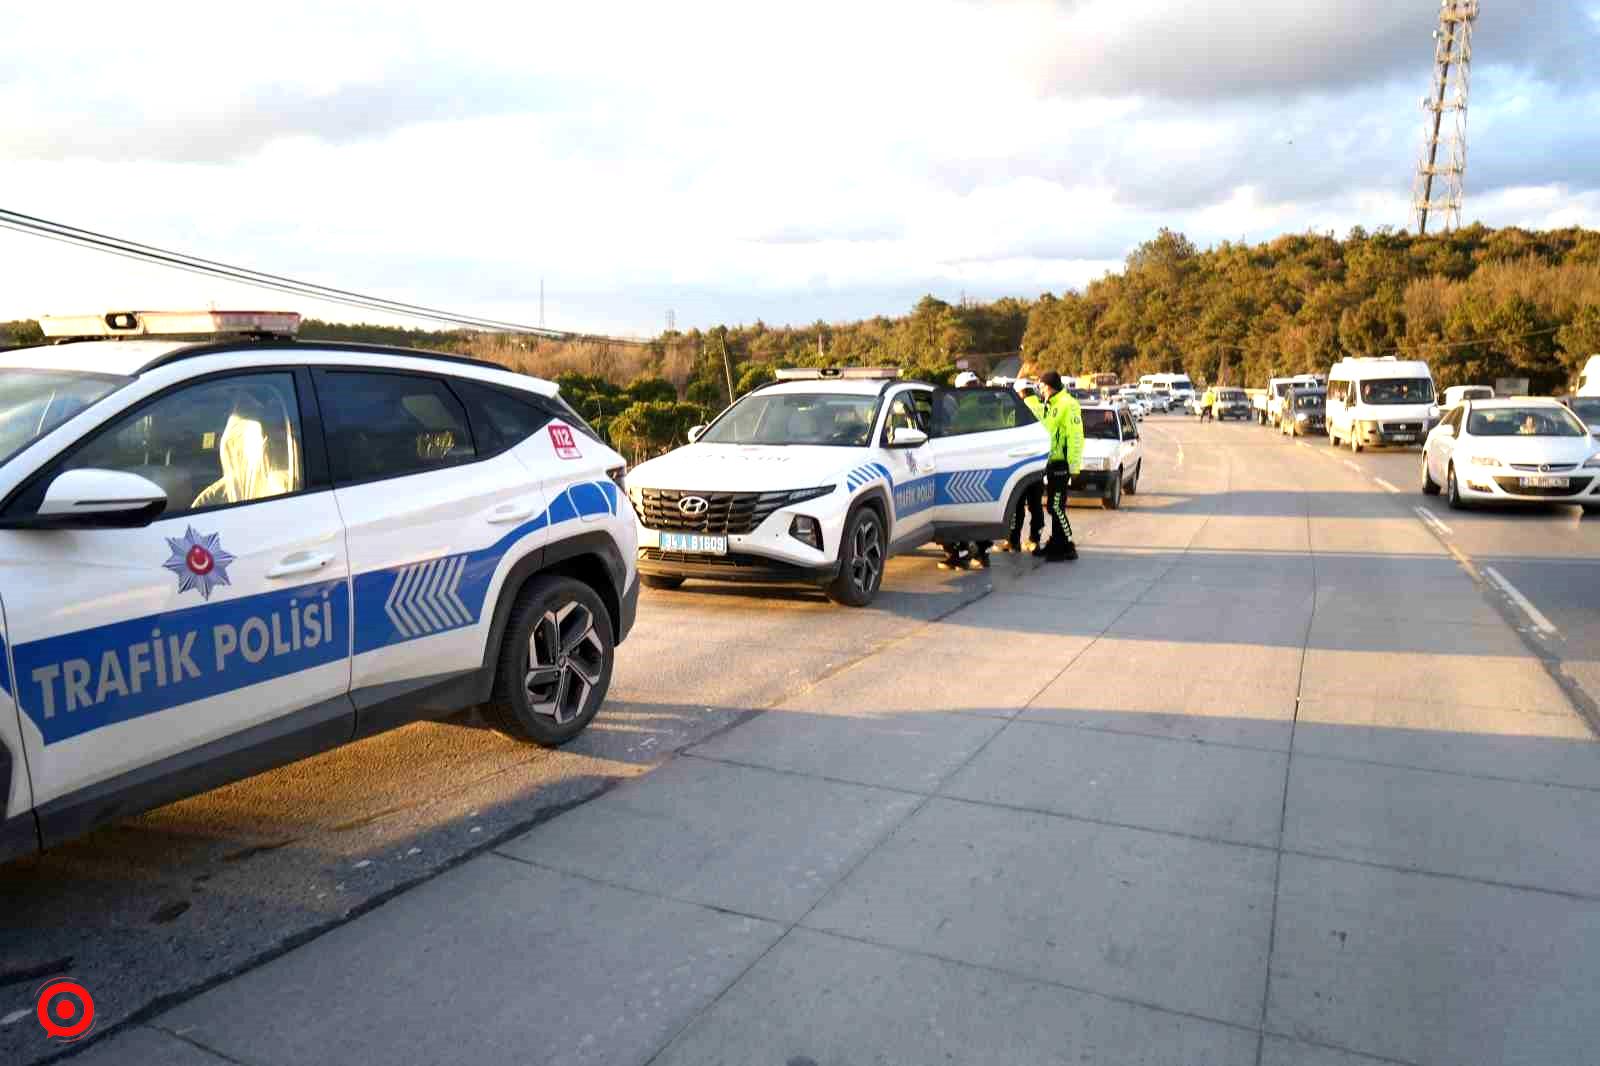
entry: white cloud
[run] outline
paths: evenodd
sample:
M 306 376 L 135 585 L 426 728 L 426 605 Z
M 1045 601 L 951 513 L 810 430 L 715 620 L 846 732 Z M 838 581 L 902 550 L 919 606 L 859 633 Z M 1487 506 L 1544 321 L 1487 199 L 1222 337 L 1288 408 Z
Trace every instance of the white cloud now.
M 801 8 L 742 3 L 525 5 L 410 0 L 379 5 L 280 4 L 265 12 L 186 3 L 134 15 L 114 6 L 60 14 L 39 5 L 7 15 L 14 47 L 0 76 L 0 160 L 6 160 L 5 207 L 292 276 L 485 315 L 530 321 L 544 277 L 552 326 L 653 331 L 670 305 L 685 325 L 728 319 L 805 321 L 903 310 L 920 292 L 1027 295 L 1084 283 L 1165 224 L 1204 242 L 1314 227 L 1402 225 L 1421 119 L 1414 106 L 1428 75 L 1430 5 L 1414 11 L 1382 0 L 1299 6 L 1264 0 L 969 3 L 964 0 L 819 1 Z M 1567 47 L 1594 41 L 1588 8 L 1537 2 L 1514 21 L 1485 11 L 1474 100 L 1468 215 L 1515 223 L 1592 219 L 1600 134 L 1563 118 L 1600 104 Z M 227 286 L 47 246 L 0 230 L 0 318 L 66 308 L 242 299 Z M 122 49 L 61 48 L 86 23 Z

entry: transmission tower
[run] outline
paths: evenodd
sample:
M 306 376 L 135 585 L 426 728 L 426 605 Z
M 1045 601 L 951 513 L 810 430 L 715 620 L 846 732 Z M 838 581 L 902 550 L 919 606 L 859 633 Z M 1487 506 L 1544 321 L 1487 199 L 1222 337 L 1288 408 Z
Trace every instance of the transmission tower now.
M 1439 27 L 1434 33 L 1435 51 L 1432 87 L 1421 103 L 1425 113 L 1425 135 L 1413 190 L 1413 212 L 1419 234 L 1426 234 L 1430 215 L 1442 215 L 1444 231 L 1459 227 L 1464 195 L 1463 181 L 1466 163 L 1466 126 L 1470 73 L 1472 28 L 1479 11 L 1478 0 L 1441 0 Z

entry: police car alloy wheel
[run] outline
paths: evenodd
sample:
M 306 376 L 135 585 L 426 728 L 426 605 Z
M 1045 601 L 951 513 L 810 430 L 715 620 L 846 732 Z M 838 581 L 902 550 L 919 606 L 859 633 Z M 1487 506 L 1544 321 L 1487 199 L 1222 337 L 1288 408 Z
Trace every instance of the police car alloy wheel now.
M 828 590 L 830 598 L 842 604 L 853 606 L 863 606 L 871 602 L 881 584 L 886 554 L 882 524 L 875 510 L 863 506 L 854 514 L 846 528 L 840 555 L 840 574 Z
M 548 746 L 562 745 L 582 732 L 602 704 L 613 672 L 614 646 L 608 612 L 591 588 L 574 579 L 551 575 L 534 578 L 523 591 L 505 629 L 494 698 L 484 709 L 495 728 L 514 738 Z

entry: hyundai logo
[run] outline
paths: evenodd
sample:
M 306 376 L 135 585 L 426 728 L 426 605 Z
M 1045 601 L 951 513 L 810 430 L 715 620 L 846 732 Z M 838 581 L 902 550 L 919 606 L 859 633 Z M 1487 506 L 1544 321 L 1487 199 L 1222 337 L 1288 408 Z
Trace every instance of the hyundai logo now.
M 688 516 L 699 516 L 705 514 L 709 508 L 709 502 L 701 496 L 687 496 L 680 499 L 678 506 L 681 513 Z

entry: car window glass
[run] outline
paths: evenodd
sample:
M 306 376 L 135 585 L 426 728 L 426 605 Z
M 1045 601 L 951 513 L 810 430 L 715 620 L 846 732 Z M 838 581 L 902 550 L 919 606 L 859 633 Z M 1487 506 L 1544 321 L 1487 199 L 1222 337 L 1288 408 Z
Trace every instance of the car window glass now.
M 6 369 L 0 376 L 0 464 L 8 460 L 18 452 L 126 383 L 127 378 L 70 371 L 54 371 L 23 369 Z
M 1118 413 L 1110 409 L 1102 408 L 1091 408 L 1082 410 L 1082 418 L 1085 438 L 1090 439 L 1115 441 L 1120 439 L 1118 428 Z M 1125 424 L 1129 416 L 1124 411 L 1121 417 Z
M 935 436 L 951 436 L 1015 428 L 1026 423 L 1019 416 L 1019 411 L 1031 422 L 1034 418 L 1011 390 L 1002 388 L 941 389 L 935 408 Z
M 892 443 L 894 432 L 899 429 L 916 429 L 926 431 L 909 393 L 901 393 L 892 400 L 886 421 L 884 435 L 884 444 Z
M 95 468 L 138 474 L 159 485 L 167 495 L 166 516 L 207 508 L 271 498 L 299 491 L 303 483 L 299 413 L 293 376 L 283 371 L 213 379 L 182 387 L 118 419 L 60 465 L 60 470 Z
M 844 393 L 825 393 L 821 394 L 754 392 L 741 398 L 699 438 L 704 443 L 764 445 L 809 445 L 862 447 L 869 444 L 878 401 L 876 396 Z
M 467 406 L 476 445 L 480 454 L 493 454 L 514 446 L 527 438 L 550 421 L 552 416 L 548 407 L 541 405 L 532 397 L 522 398 L 478 382 L 458 379 L 450 385 Z
M 1476 437 L 1582 437 L 1588 435 L 1587 431 L 1567 410 L 1557 407 L 1529 407 L 1492 408 L 1472 412 L 1467 422 L 1469 434 Z
M 319 397 L 324 415 L 334 479 L 348 483 L 409 474 L 471 461 L 476 454 L 464 409 L 442 381 L 421 376 L 364 372 L 328 371 L 320 378 Z

